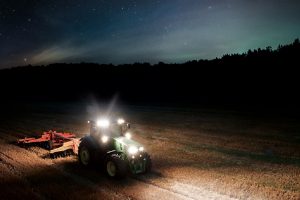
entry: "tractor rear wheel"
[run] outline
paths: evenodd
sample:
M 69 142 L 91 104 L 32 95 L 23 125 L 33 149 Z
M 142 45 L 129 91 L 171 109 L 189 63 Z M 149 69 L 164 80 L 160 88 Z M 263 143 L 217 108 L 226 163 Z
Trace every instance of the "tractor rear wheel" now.
M 114 178 L 122 178 L 126 176 L 128 171 L 128 167 L 127 162 L 122 159 L 119 155 L 110 155 L 106 158 L 105 163 L 105 167 L 106 173 L 109 177 Z
M 79 152 L 79 155 L 80 161 L 83 165 L 88 166 L 90 163 L 91 157 L 90 152 L 88 148 L 84 146 L 84 147 L 81 148 Z
M 95 150 L 92 145 L 87 139 L 83 139 L 80 144 L 78 150 L 78 157 L 80 164 L 86 167 L 92 166 L 92 165 L 94 161 Z

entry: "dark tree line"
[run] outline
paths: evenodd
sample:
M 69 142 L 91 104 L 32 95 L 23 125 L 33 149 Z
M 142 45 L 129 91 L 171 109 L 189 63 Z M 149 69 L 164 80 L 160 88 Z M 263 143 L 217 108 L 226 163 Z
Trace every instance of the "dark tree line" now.
M 270 47 L 263 49 L 250 50 L 242 54 L 233 54 L 210 60 L 195 60 L 180 64 L 170 64 L 160 63 L 153 65 L 146 63 L 141 63 L 118 65 L 103 65 L 92 63 L 84 63 L 72 64 L 58 63 L 45 66 L 25 66 L 8 69 L 0 70 L 1 100 L 6 102 L 28 100 L 33 101 L 56 100 L 62 101 L 83 100 L 90 96 L 100 99 L 108 99 L 117 94 L 122 102 L 131 103 L 141 103 L 207 104 L 228 105 L 258 105 L 289 106 L 293 107 L 300 105 L 300 99 L 298 94 L 299 88 L 300 44 L 297 38 L 293 43 L 279 47 L 274 50 Z
M 289 64 L 293 64 L 293 62 L 299 62 L 298 58 L 300 51 L 300 43 L 299 39 L 295 39 L 293 43 L 286 45 L 280 45 L 274 50 L 269 46 L 264 49 L 259 48 L 254 50 L 249 50 L 245 53 L 239 54 L 226 54 L 221 58 L 217 58 L 213 60 L 207 61 L 209 60 L 190 61 L 185 64 L 206 64 L 210 63 L 215 64 L 231 64 L 235 65 L 240 64 L 248 65 L 255 64 L 264 64 L 264 67 L 273 65 L 284 64 L 285 62 L 289 62 Z M 254 65 L 250 67 L 255 67 Z

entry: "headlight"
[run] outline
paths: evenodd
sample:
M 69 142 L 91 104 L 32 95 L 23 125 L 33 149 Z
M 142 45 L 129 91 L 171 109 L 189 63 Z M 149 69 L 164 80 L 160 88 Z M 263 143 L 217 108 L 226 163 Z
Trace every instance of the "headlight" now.
M 132 139 L 130 138 L 132 137 L 130 133 L 126 132 L 128 133 L 125 133 L 125 137 L 128 139 Z
M 139 151 L 144 151 L 144 147 L 139 147 Z
M 108 141 L 109 137 L 107 136 L 102 136 L 101 139 L 103 143 L 106 143 Z
M 125 120 L 121 118 L 117 120 L 117 123 L 120 125 L 125 123 Z
M 110 124 L 109 120 L 105 119 L 101 119 L 103 120 L 98 120 L 97 122 L 97 126 L 104 128 L 107 128 Z
M 128 153 L 131 154 L 136 154 L 138 152 L 138 148 L 134 146 L 132 146 L 128 148 Z

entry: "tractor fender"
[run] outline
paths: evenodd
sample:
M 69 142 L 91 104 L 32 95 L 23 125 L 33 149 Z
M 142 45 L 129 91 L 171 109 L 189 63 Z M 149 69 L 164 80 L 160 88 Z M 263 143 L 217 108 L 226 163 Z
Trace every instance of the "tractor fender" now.
M 110 150 L 112 151 L 108 151 L 105 156 L 105 160 L 107 157 L 116 157 L 120 159 L 125 160 L 125 156 L 124 153 L 120 152 L 118 152 L 115 150 Z
M 89 144 L 89 145 L 92 149 L 96 149 L 100 147 L 97 146 L 99 146 L 93 137 L 92 137 L 88 135 L 89 136 L 86 136 L 80 139 L 80 143 L 84 142 Z

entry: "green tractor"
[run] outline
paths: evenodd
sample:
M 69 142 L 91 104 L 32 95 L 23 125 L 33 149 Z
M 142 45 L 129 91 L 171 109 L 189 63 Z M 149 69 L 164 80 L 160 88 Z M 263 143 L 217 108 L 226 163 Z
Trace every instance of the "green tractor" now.
M 90 134 L 80 139 L 80 143 L 78 149 L 78 157 L 80 164 L 86 167 L 91 166 L 97 164 L 102 164 L 104 170 L 109 177 L 117 178 L 121 178 L 125 176 L 129 173 L 135 174 L 146 173 L 151 170 L 151 159 L 149 155 L 145 150 L 144 147 L 137 142 L 131 139 L 131 135 L 128 131 L 130 128 L 130 124 L 125 122 L 123 119 L 119 119 L 114 123 L 110 123 L 109 120 L 103 119 L 105 120 L 93 121 L 89 121 L 90 127 Z

